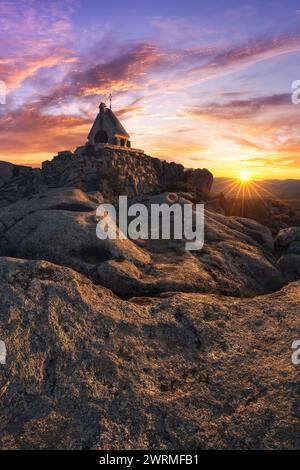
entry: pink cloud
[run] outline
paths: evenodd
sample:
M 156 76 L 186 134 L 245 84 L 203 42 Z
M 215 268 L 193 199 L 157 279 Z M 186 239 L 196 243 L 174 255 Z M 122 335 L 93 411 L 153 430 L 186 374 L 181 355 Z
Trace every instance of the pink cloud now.
M 0 19 L 0 51 L 2 58 L 0 62 L 0 78 L 6 82 L 9 93 L 21 86 L 26 79 L 31 78 L 42 69 L 51 68 L 59 64 L 75 62 L 76 58 L 71 46 L 72 26 L 67 16 L 69 2 L 64 2 L 64 6 L 56 1 L 45 0 L 40 3 L 31 1 L 25 2 L 21 0 L 13 3 L 0 0 L 1 14 Z
M 193 75 L 197 75 L 199 79 L 205 81 L 213 78 L 217 76 L 234 72 L 262 60 L 269 59 L 284 54 L 300 50 L 300 34 L 296 34 L 294 33 L 271 38 L 264 38 L 251 40 L 240 46 L 229 47 L 217 54 L 205 64 L 194 67 L 188 71 L 188 75 L 191 79 Z
M 276 94 L 267 96 L 257 97 L 250 99 L 239 99 L 226 102 L 221 101 L 197 105 L 184 111 L 182 115 L 197 118 L 206 117 L 212 119 L 226 119 L 224 120 L 246 119 L 260 114 L 264 111 L 271 108 L 277 108 L 287 106 L 291 106 L 291 95 L 287 93 L 282 94 Z

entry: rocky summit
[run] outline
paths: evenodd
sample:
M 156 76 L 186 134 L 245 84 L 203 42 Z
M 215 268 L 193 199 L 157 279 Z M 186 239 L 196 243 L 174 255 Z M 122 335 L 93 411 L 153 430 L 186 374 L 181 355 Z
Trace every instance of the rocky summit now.
M 300 283 L 291 284 L 275 294 L 249 299 L 242 299 L 195 293 L 167 293 L 160 297 L 135 297 L 125 301 L 112 294 L 110 290 L 95 284 L 73 270 L 47 262 L 2 258 L 0 262 L 0 308 L 1 333 L 8 350 L 7 366 L 2 366 L 0 389 L 1 403 L 0 446 L 6 449 L 43 449 L 47 448 L 80 449 L 211 449 L 298 448 L 300 411 L 298 371 L 290 359 L 290 346 L 299 327 Z
M 211 194 L 212 174 L 206 169 L 189 170 L 178 164 L 162 161 L 131 149 L 96 148 L 90 144 L 71 152 L 62 152 L 36 169 L 0 162 L 0 339 L 6 345 L 6 364 L 0 364 L 0 394 L 2 414 L 0 425 L 0 447 L 8 449 L 300 449 L 300 432 L 299 367 L 292 362 L 292 342 L 300 338 L 299 318 L 300 302 L 300 227 L 286 227 L 274 235 L 268 227 L 253 219 L 226 214 L 223 196 Z M 189 204 L 195 216 L 195 203 L 203 203 L 205 208 L 205 239 L 200 251 L 185 251 L 183 240 L 99 239 L 96 235 L 96 209 L 103 201 L 117 205 L 119 195 L 128 195 L 130 204 Z
M 185 170 L 181 164 L 172 163 L 135 152 L 130 149 L 101 148 L 97 150 L 90 144 L 77 149 L 74 153 L 67 151 L 60 152 L 50 161 L 43 162 L 42 168 L 38 169 L 16 165 L 5 162 L 0 162 L 0 207 L 37 193 L 49 188 L 70 187 L 76 187 L 86 191 L 99 191 L 106 197 L 112 198 L 119 194 L 131 196 L 151 192 L 159 192 L 164 191 L 174 186 L 182 185 L 192 188 L 200 194 L 206 194 L 210 191 L 214 177 L 207 169 Z

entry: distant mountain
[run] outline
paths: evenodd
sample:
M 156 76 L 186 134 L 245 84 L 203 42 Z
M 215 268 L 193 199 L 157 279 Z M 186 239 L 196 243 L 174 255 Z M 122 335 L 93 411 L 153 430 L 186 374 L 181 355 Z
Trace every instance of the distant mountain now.
M 294 179 L 279 180 L 277 179 L 267 179 L 265 180 L 261 180 L 253 181 L 253 185 L 261 195 L 267 195 L 286 200 L 293 200 L 300 199 L 300 180 Z M 224 192 L 225 195 L 228 194 L 232 197 L 236 196 L 238 192 L 240 184 L 237 184 L 235 188 L 234 185 L 235 179 L 222 177 L 214 178 L 212 189 L 213 192 Z M 248 194 L 246 190 L 246 195 Z

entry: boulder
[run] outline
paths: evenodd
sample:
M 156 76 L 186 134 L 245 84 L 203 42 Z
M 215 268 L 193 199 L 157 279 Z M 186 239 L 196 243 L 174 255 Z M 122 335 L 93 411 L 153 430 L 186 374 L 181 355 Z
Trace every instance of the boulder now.
M 142 240 L 132 241 L 128 239 L 100 240 L 96 235 L 97 220 L 96 207 L 104 200 L 100 192 L 86 193 L 78 189 L 66 188 L 59 188 L 46 191 L 29 199 L 18 202 L 0 210 L 0 255 L 28 259 L 44 259 L 60 265 L 70 267 L 91 277 L 122 297 L 126 298 L 136 295 L 154 295 L 170 291 L 193 292 L 209 292 L 240 296 L 248 296 L 270 292 L 280 288 L 283 282 L 281 273 L 273 253 L 273 241 L 268 229 L 256 222 L 238 217 L 227 217 L 221 214 L 206 210 L 205 215 L 205 242 L 202 250 L 191 252 L 185 250 L 185 240 Z M 150 208 L 151 204 L 193 204 L 179 193 L 166 193 L 156 195 L 141 195 L 132 199 L 128 204 L 141 202 Z
M 175 295 L 167 294 L 160 298 L 136 298 L 129 301 L 120 300 L 109 291 L 70 269 L 46 262 L 0 258 L 0 322 L 1 340 L 6 344 L 6 365 L 1 365 L 0 386 L 1 407 L 0 436 L 0 449 L 167 449 L 171 450 L 202 449 L 300 449 L 300 431 L 299 370 L 291 362 L 292 346 L 299 323 L 300 283 L 292 284 L 273 294 L 249 299 L 240 299 L 211 295 L 179 293 Z
M 68 266 L 85 273 L 93 272 L 93 268 L 103 261 L 111 258 L 122 259 L 128 259 L 138 264 L 149 262 L 150 257 L 129 240 L 100 240 L 96 235 L 97 220 L 95 214 L 97 206 L 104 201 L 100 193 L 94 193 L 87 195 L 81 191 L 68 188 L 62 189 L 61 188 L 40 194 L 26 201 L 11 205 L 0 211 L 0 254 L 7 256 L 31 259 L 45 259 L 61 265 Z
M 171 254 L 168 255 L 168 261 L 164 256 L 161 262 L 155 260 L 150 264 L 138 267 L 131 262 L 126 260 L 110 260 L 100 263 L 97 269 L 98 276 L 101 284 L 105 286 L 123 298 L 130 298 L 136 296 L 145 296 L 158 295 L 164 292 L 216 292 L 218 288 L 217 284 L 214 280 L 199 263 L 195 257 L 188 253 L 184 257 Z
M 8 205 L 24 198 L 29 197 L 37 193 L 45 186 L 43 182 L 40 170 L 33 168 L 19 165 L 15 165 L 8 162 L 4 162 L 0 161 L 0 207 L 4 207 Z
M 300 254 L 296 254 L 292 253 L 294 254 L 285 254 L 280 257 L 278 261 L 281 270 L 282 270 L 284 277 L 287 281 L 291 281 L 300 279 Z
M 282 230 L 280 230 L 275 239 L 275 242 L 278 247 L 286 247 L 293 242 L 298 241 L 300 241 L 300 227 L 289 227 Z
M 143 251 L 151 254 L 151 263 L 137 268 L 129 263 L 106 260 L 98 266 L 97 271 L 101 283 L 123 297 L 129 297 L 133 295 L 154 295 L 164 292 L 172 291 L 191 292 L 217 292 L 229 295 L 248 296 L 270 292 L 280 288 L 283 283 L 282 275 L 273 253 L 273 241 L 270 230 L 257 222 L 239 217 L 227 217 L 221 214 L 205 210 L 205 240 L 203 250 L 191 252 L 185 250 L 185 240 L 151 240 L 137 241 L 136 243 Z M 157 195 L 142 195 L 132 199 L 130 203 L 143 203 L 149 210 L 152 204 L 192 204 L 189 200 L 177 193 L 165 193 Z
M 287 253 L 289 254 L 293 253 L 295 254 L 299 254 L 300 256 L 300 241 L 295 241 L 291 243 L 290 243 L 287 249 Z

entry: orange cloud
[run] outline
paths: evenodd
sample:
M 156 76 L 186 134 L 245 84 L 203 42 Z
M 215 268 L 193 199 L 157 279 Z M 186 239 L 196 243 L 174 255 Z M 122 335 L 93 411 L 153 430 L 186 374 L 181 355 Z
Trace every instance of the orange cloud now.
M 11 92 L 19 88 L 22 83 L 28 78 L 32 78 L 41 68 L 50 68 L 59 65 L 76 62 L 77 58 L 73 56 L 71 51 L 60 49 L 55 49 L 48 56 L 40 57 L 30 57 L 25 59 L 25 61 L 17 60 L 6 61 L 5 67 L 0 67 L 0 75 L 5 82 L 7 87 L 7 91 Z
M 5 2 L 5 21 L 0 17 L 0 78 L 6 81 L 10 93 L 7 106 L 0 109 L 0 158 L 36 161 L 66 148 L 73 149 L 84 142 L 98 105 L 99 95 L 111 88 L 120 107 L 117 114 L 123 119 L 133 118 L 135 138 L 141 146 L 159 156 L 197 165 L 203 159 L 210 160 L 217 170 L 231 171 L 236 162 L 256 166 L 295 167 L 300 146 L 296 107 L 291 108 L 290 95 L 286 93 L 245 98 L 242 92 L 223 92 L 215 102 L 201 103 L 206 90 L 199 92 L 191 107 L 176 114 L 180 103 L 188 103 L 189 96 L 187 90 L 190 86 L 239 70 L 259 61 L 300 49 L 300 34 L 283 35 L 276 38 L 262 38 L 237 46 L 225 47 L 217 43 L 186 48 L 174 38 L 180 38 L 186 22 L 179 21 L 179 26 L 171 20 L 152 19 L 164 40 L 163 45 L 157 41 L 125 41 L 119 44 L 114 33 L 109 33 L 93 44 L 84 52 L 75 52 L 72 25 L 68 15 L 74 3 L 43 0 L 36 9 L 26 8 L 24 17 L 19 17 L 16 5 Z M 187 36 L 193 40 L 197 36 L 191 28 Z M 159 100 L 164 97 L 164 106 Z
M 25 154 L 45 153 L 54 154 L 60 149 L 68 148 L 73 149 L 79 145 L 85 143 L 90 123 L 90 121 L 81 118 L 69 116 L 44 116 L 40 114 L 38 108 L 32 107 L 30 108 L 25 108 L 9 115 L 0 117 L 0 129 L 1 155 L 9 157 L 20 157 Z

